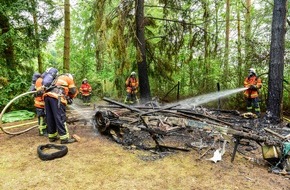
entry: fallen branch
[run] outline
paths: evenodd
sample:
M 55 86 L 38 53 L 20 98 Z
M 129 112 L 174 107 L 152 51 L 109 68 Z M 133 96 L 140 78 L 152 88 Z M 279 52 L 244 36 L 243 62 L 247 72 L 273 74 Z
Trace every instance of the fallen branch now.
M 270 133 L 282 139 L 284 139 L 288 136 L 284 136 L 279 134 L 275 132 L 270 129 L 266 128 L 264 128 L 265 131 Z
M 108 98 L 104 97 L 103 100 L 104 100 L 111 103 L 115 104 L 128 109 L 132 111 L 137 111 L 135 112 L 143 113 L 143 111 L 139 109 L 135 108 L 131 106 L 129 106 L 125 104 L 112 100 Z
M 231 126 L 232 128 L 233 125 L 227 122 L 214 118 L 201 114 L 190 112 L 192 111 L 178 110 L 176 111 L 183 113 L 197 116 L 206 118 L 220 123 L 224 124 L 228 126 Z

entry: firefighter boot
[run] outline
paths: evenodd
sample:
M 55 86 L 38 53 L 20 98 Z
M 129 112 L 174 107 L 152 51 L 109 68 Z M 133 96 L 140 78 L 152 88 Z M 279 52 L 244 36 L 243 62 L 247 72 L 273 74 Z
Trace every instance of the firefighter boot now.
M 72 138 L 66 138 L 68 139 L 63 139 L 61 140 L 61 144 L 67 144 L 76 142 L 76 139 Z
M 39 136 L 43 136 L 47 137 L 48 135 L 46 128 L 42 129 L 39 129 Z
M 51 137 L 50 139 L 49 137 L 49 142 L 54 142 L 60 139 L 58 138 L 60 137 Z

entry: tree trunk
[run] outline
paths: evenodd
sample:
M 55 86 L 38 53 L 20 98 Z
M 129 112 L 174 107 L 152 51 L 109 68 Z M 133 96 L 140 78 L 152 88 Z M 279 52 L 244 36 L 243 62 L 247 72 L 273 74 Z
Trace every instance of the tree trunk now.
M 226 29 L 225 34 L 226 32 L 225 45 L 224 62 L 224 71 L 223 69 L 224 75 L 225 87 L 227 90 L 228 86 L 227 83 L 229 80 L 228 81 L 229 71 L 229 42 L 230 26 L 230 0 L 226 0 Z
M 216 58 L 218 53 L 219 43 L 219 37 L 218 39 L 219 33 L 219 23 L 218 25 L 219 17 L 219 11 L 220 7 L 219 2 L 218 0 L 215 0 L 215 21 L 216 19 L 215 24 L 215 32 L 214 47 L 213 57 Z
M 268 115 L 272 123 L 278 123 L 281 121 L 282 113 L 282 109 L 283 87 L 283 82 L 284 60 L 285 43 L 286 23 L 286 10 L 287 0 L 274 0 L 273 16 L 272 23 L 272 31 L 270 53 L 269 73 L 268 90 L 268 96 L 267 107 Z
M 239 86 L 242 87 L 243 85 L 244 78 L 243 69 L 242 51 L 242 47 L 241 27 L 241 18 L 240 14 L 241 10 L 240 7 L 241 3 L 242 2 L 238 1 L 236 3 L 237 22 L 237 56 L 238 56 L 237 60 L 238 64 L 236 72 L 236 76 L 238 76 L 237 85 L 235 86 Z M 244 107 L 244 100 L 243 95 L 244 94 L 240 93 L 236 95 L 236 101 L 240 108 Z
M 35 42 L 37 54 L 38 65 L 38 69 L 39 73 L 43 73 L 43 66 L 41 54 L 40 42 L 39 38 L 38 23 L 36 7 L 37 6 L 35 0 L 31 0 L 31 5 L 33 10 L 32 14 L 33 14 L 34 29 Z
M 204 37 L 203 35 L 204 41 L 204 63 L 205 73 L 204 82 L 203 82 L 206 93 L 209 90 L 210 86 L 208 83 L 209 83 L 209 79 L 208 76 L 210 76 L 210 65 L 209 61 L 210 61 L 209 57 L 210 55 L 209 51 L 210 45 L 209 35 L 208 33 L 210 20 L 209 22 L 209 5 L 208 0 L 206 0 L 203 2 L 204 16 L 203 14 L 204 26 Z
M 242 86 L 244 77 L 243 79 L 242 68 L 242 56 L 241 39 L 241 24 L 240 19 L 241 21 L 240 12 L 240 3 L 241 2 L 237 1 L 237 7 L 236 5 L 237 11 L 237 46 L 238 62 L 238 68 L 237 70 L 238 74 L 237 72 L 238 80 L 238 85 L 236 86 Z
M 65 12 L 65 23 L 64 30 L 65 28 L 64 35 L 64 47 L 63 64 L 63 72 L 69 72 L 70 70 L 69 65 L 70 67 L 70 0 L 65 0 L 64 8 Z
M 140 97 L 142 102 L 145 102 L 151 99 L 149 82 L 147 70 L 146 55 L 145 37 L 144 32 L 145 28 L 144 23 L 144 0 L 136 0 L 136 24 L 137 46 L 136 44 L 137 52 L 138 73 L 138 74 L 140 90 Z
M 100 30 L 100 29 L 104 20 L 104 14 L 106 6 L 106 0 L 97 0 L 95 4 L 96 8 L 95 15 L 95 33 L 96 38 L 95 43 L 95 49 L 96 67 L 96 71 L 99 72 L 103 69 L 103 64 L 104 62 L 103 57 L 102 55 L 104 54 L 102 50 L 104 50 L 103 44 L 100 39 L 102 39 L 103 35 L 102 30 Z
M 11 74 L 15 71 L 16 67 L 15 57 L 14 52 L 14 48 L 13 41 L 9 35 L 8 34 L 4 41 L 6 47 L 2 53 L 2 54 L 0 55 L 4 57 L 6 61 L 6 65 L 3 67 L 6 67 L 8 71 L 7 76 L 14 78 L 12 77 L 15 75 Z M 4 34 L 8 33 L 10 29 L 9 21 L 7 17 L 3 14 L 2 15 L 0 11 L 0 26 L 1 36 L 4 36 Z
M 251 0 L 246 0 L 246 7 L 245 24 L 245 55 L 245 67 L 244 71 L 247 71 L 251 66 L 252 68 L 251 55 L 252 51 L 251 44 L 251 24 L 252 26 L 251 15 L 252 4 Z

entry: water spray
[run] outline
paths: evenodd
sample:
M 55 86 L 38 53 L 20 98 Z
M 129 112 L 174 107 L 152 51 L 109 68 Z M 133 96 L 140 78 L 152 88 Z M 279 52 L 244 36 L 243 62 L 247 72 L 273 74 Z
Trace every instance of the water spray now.
M 93 115 L 94 114 L 93 111 L 95 110 L 91 110 L 89 113 L 85 113 L 82 111 L 80 110 L 84 109 L 84 108 L 80 106 L 75 104 L 68 105 L 69 109 L 70 108 L 78 114 L 82 119 L 89 120 L 88 117 L 89 116 Z
M 242 88 L 232 89 L 228 90 L 215 92 L 208 94 L 202 95 L 195 97 L 184 100 L 179 102 L 180 106 L 184 109 L 189 109 L 215 100 L 226 97 L 233 94 L 243 91 L 247 89 L 249 89 L 244 87 Z

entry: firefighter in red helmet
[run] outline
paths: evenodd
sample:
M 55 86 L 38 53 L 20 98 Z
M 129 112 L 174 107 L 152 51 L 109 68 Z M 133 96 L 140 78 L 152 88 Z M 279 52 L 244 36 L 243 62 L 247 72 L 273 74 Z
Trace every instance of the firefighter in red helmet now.
M 80 90 L 81 95 L 83 102 L 84 105 L 90 105 L 90 100 L 92 89 L 91 85 L 89 84 L 87 79 L 85 78 L 84 78 L 81 85 Z

